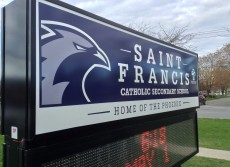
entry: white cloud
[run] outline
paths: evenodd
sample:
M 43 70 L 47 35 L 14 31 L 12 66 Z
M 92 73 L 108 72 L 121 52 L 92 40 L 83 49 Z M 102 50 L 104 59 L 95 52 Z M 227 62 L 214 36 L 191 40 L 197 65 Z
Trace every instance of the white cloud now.
M 189 33 L 200 33 L 196 37 L 192 42 L 198 49 L 197 51 L 199 55 L 204 55 L 214 51 L 219 48 L 226 43 L 230 43 L 230 34 L 224 28 L 230 28 L 230 2 L 223 0 L 173 0 L 162 0 L 158 1 L 148 0 L 62 0 L 66 3 L 68 3 L 95 14 L 103 17 L 126 26 L 130 23 L 141 24 L 139 23 L 151 24 L 155 28 L 160 24 L 168 26 L 175 26 L 173 25 L 182 26 L 189 25 Z M 13 0 L 0 0 L 0 7 L 6 5 Z
M 189 33 L 199 33 L 196 37 L 192 42 L 198 49 L 197 51 L 199 55 L 204 55 L 214 51 L 218 49 L 226 43 L 230 43 L 230 34 L 224 28 L 230 28 L 230 2 L 222 0 L 181 0 L 173 0 L 175 1 L 167 0 L 156 1 L 148 0 L 125 0 L 121 1 L 110 0 L 112 1 L 104 0 L 69 0 L 68 3 L 69 3 L 83 9 L 124 25 L 128 25 L 128 23 L 136 23 L 138 24 L 142 22 L 153 25 L 151 27 L 156 27 L 159 23 L 163 25 L 170 26 L 176 25 L 181 26 L 189 25 Z

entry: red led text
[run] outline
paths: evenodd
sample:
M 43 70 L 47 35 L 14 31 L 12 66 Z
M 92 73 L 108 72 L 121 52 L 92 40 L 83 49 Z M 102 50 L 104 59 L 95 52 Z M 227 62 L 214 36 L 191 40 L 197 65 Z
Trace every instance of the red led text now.
M 162 127 L 153 131 L 147 131 L 141 134 L 141 147 L 142 155 L 136 158 L 135 158 L 133 162 L 126 163 L 125 167 L 153 167 L 154 165 L 154 157 L 157 156 L 156 151 L 158 149 L 162 149 L 163 151 L 163 161 L 165 164 L 169 163 L 170 159 L 169 160 L 169 155 L 166 137 L 166 127 Z

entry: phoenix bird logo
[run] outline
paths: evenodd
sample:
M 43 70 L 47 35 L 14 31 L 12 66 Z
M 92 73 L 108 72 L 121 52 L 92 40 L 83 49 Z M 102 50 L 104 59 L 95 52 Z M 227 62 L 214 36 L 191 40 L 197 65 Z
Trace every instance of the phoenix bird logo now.
M 90 97 L 88 97 L 85 85 L 87 78 L 91 71 L 97 68 L 102 68 L 106 70 L 111 71 L 111 67 L 110 62 L 106 54 L 90 36 L 85 32 L 78 28 L 71 25 L 65 23 L 47 20 L 41 20 L 41 28 L 42 32 L 41 39 L 42 46 L 41 47 L 41 74 L 42 80 L 41 99 L 42 105 L 67 104 L 76 104 L 80 102 L 91 102 Z

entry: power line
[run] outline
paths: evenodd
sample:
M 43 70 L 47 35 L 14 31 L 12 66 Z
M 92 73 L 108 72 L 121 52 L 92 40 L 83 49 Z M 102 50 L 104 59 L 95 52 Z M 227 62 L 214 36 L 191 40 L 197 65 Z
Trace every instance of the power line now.
M 206 31 L 194 33 L 191 34 L 195 35 L 204 35 L 208 34 L 219 33 L 226 32 L 226 30 L 217 30 L 213 31 Z
M 230 33 L 228 34 L 226 34 L 228 31 L 227 32 L 228 28 L 220 28 L 222 29 L 217 29 L 204 31 L 196 32 L 190 34 L 194 35 L 194 39 L 210 38 L 219 37 L 230 37 Z
M 193 38 L 195 39 L 199 39 L 208 38 L 212 38 L 219 37 L 226 38 L 224 37 L 229 38 L 230 36 L 230 34 L 225 34 L 221 35 L 216 35 L 208 36 L 200 37 L 198 36 Z

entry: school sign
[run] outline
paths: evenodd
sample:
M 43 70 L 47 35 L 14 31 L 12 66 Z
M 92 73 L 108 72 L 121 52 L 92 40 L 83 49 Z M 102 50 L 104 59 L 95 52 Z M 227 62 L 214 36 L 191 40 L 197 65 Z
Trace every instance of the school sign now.
M 50 3 L 42 1 L 37 3 L 37 27 L 36 78 L 37 130 L 37 134 L 75 127 L 129 118 L 142 116 L 194 107 L 198 107 L 197 55 L 177 48 L 172 47 L 111 25 L 98 20 Z M 43 119 L 52 113 L 53 122 L 51 126 L 49 119 L 46 123 Z M 64 116 L 68 123 L 61 124 L 60 121 Z
M 120 25 L 59 1 L 49 0 L 15 0 L 3 9 L 2 44 L 2 53 L 3 57 L 2 66 L 2 123 L 1 132 L 5 135 L 4 152 L 5 166 L 56 166 L 60 165 L 79 166 L 122 166 L 126 167 L 149 166 L 165 166 L 169 167 L 182 164 L 186 160 L 198 152 L 196 107 L 199 107 L 198 88 L 197 54 L 164 42 Z

